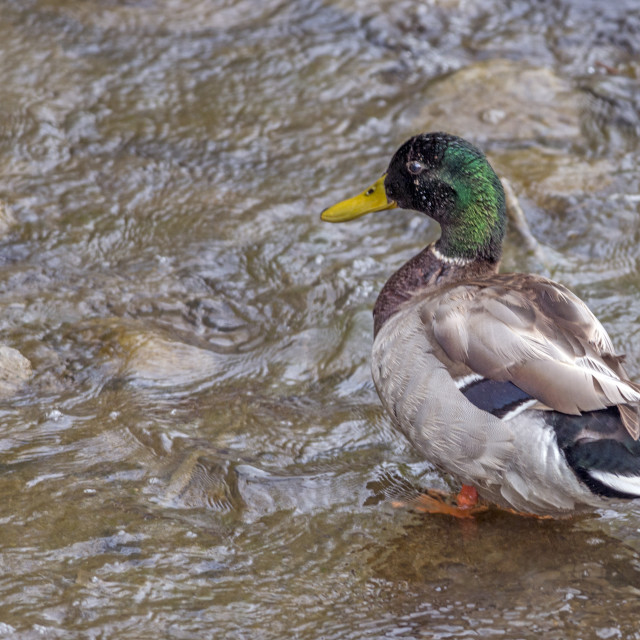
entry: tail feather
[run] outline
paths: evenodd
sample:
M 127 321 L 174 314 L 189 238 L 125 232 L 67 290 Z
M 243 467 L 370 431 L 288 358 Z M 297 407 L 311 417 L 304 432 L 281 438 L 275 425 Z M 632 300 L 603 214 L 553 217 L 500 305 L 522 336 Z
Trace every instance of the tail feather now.
M 605 487 L 617 494 L 617 497 L 634 498 L 640 497 L 640 475 L 631 476 L 593 469 L 588 472 L 590 476 Z
M 640 497 L 640 441 L 632 437 L 623 421 L 623 414 L 620 407 L 610 407 L 605 410 L 586 412 L 579 416 L 572 416 L 555 412 L 549 414 L 550 421 L 556 432 L 556 437 L 568 463 L 576 474 L 589 488 L 593 493 L 608 497 L 631 499 Z

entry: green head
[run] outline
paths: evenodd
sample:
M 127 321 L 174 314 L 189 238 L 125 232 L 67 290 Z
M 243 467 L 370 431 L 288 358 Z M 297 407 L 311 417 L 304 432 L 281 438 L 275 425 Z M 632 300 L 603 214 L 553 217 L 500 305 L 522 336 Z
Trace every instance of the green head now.
M 444 133 L 428 133 L 413 137 L 403 144 L 393 156 L 386 174 L 363 193 L 333 206 L 323 212 L 323 220 L 338 222 L 352 219 L 366 213 L 398 207 L 423 212 L 441 224 L 442 233 L 437 243 L 438 250 L 447 257 L 494 262 L 500 261 L 502 242 L 505 231 L 505 200 L 502 185 L 482 152 L 463 139 Z
M 465 140 L 445 133 L 428 133 L 413 137 L 401 146 L 391 160 L 384 183 L 388 199 L 396 202 L 398 207 L 421 211 L 441 224 L 442 234 L 437 244 L 442 253 L 452 258 L 481 259 L 499 262 L 506 221 L 504 192 L 500 181 L 482 152 Z

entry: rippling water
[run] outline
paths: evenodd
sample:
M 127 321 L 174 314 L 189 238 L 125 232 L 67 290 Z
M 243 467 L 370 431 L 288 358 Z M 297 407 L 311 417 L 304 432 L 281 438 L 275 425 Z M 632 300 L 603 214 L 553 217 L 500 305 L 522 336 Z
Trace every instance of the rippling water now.
M 445 128 L 483 146 L 498 171 L 512 182 L 543 252 L 531 257 L 515 232 L 508 237 L 503 268 L 544 272 L 572 287 L 601 318 L 636 379 L 640 379 L 640 183 L 640 13 L 636 2 L 408 0 L 185 0 L 113 2 L 101 0 L 0 0 L 0 230 L 0 324 L 3 342 L 28 358 L 35 372 L 27 384 L 2 399 L 0 431 L 0 636 L 27 638 L 461 638 L 640 638 L 637 615 L 640 592 L 640 506 L 621 506 L 570 522 L 545 522 L 491 513 L 470 524 L 393 509 L 387 497 L 420 486 L 446 487 L 446 481 L 420 461 L 383 415 L 369 376 L 372 301 L 390 272 L 439 233 L 434 224 L 410 213 L 374 217 L 346 226 L 321 225 L 318 213 L 326 205 L 365 186 L 383 171 L 396 145 L 415 131 Z

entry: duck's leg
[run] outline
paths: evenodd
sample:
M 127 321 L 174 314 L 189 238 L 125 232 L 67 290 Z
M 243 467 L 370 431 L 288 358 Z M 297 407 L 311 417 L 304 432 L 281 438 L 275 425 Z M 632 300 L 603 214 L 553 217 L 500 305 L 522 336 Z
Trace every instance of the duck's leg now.
M 478 506 L 479 498 L 477 490 L 472 486 L 463 484 L 460 491 L 457 495 L 456 500 L 456 504 L 463 509 L 471 509 Z
M 478 493 L 474 487 L 467 485 L 463 485 L 460 491 L 454 499 L 448 494 L 434 490 L 430 490 L 419 495 L 407 501 L 394 501 L 392 506 L 399 507 L 406 506 L 420 512 L 425 513 L 441 514 L 450 515 L 459 518 L 472 518 L 477 514 L 487 510 L 489 506 L 479 503 Z
M 426 490 L 416 496 L 406 500 L 393 500 L 392 505 L 397 508 L 406 507 L 422 513 L 443 514 L 465 519 L 471 518 L 492 508 L 496 510 L 519 516 L 543 520 L 554 520 L 553 516 L 537 514 L 519 511 L 505 506 L 491 505 L 484 503 L 480 503 L 477 490 L 472 485 L 463 485 L 455 498 L 452 494 L 432 489 Z

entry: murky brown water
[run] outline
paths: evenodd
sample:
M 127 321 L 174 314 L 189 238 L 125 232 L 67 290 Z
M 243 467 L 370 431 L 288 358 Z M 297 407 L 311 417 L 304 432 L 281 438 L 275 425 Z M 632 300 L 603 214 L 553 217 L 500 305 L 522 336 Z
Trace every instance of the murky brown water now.
M 544 252 L 529 257 L 516 234 L 509 235 L 504 267 L 548 273 L 576 290 L 602 319 L 636 379 L 640 379 L 640 11 L 636 2 L 407 0 L 0 0 L 0 197 L 16 220 L 0 244 L 0 324 L 3 342 L 29 358 L 35 373 L 26 387 L 0 404 L 0 637 L 47 638 L 640 638 L 640 506 L 624 506 L 571 522 L 544 522 L 491 513 L 470 524 L 394 510 L 384 496 L 405 484 L 446 486 L 389 427 L 370 381 L 371 305 L 388 274 L 438 233 L 431 222 L 409 213 L 369 218 L 346 226 L 321 225 L 318 211 L 380 175 L 397 144 L 419 130 L 445 129 L 476 141 L 513 185 Z

